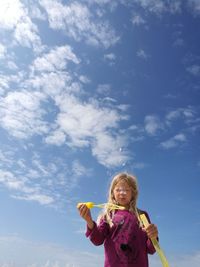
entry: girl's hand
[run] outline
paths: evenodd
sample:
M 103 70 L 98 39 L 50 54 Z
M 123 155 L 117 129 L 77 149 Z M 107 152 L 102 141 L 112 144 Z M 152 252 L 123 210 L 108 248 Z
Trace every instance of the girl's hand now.
M 94 225 L 94 223 L 92 219 L 90 209 L 84 204 L 80 203 L 77 208 L 78 208 L 80 216 L 86 221 L 89 228 L 92 229 L 93 229 Z
M 149 224 L 146 229 L 146 231 L 148 238 L 153 239 L 157 239 L 158 237 L 158 231 L 157 226 L 153 224 Z

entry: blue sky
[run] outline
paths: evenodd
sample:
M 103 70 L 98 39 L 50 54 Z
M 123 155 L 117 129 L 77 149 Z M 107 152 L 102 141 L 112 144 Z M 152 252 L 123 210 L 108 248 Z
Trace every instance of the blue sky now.
M 109 183 L 113 175 L 120 171 L 127 171 L 136 175 L 139 183 L 139 193 L 138 207 L 148 211 L 153 222 L 159 226 L 160 242 L 172 267 L 200 266 L 199 232 L 200 218 L 199 196 L 200 176 L 200 144 L 199 140 L 200 118 L 200 0 L 134 0 L 130 1 L 94 0 L 71 1 L 45 0 L 1 0 L 0 17 L 0 196 L 0 266 L 5 267 L 83 267 L 103 266 L 103 248 L 93 246 L 84 236 L 85 224 L 77 214 L 76 203 L 82 201 L 106 202 Z M 151 267 L 161 267 L 157 254 L 150 257 Z M 92 213 L 95 219 L 100 210 L 92 209 Z

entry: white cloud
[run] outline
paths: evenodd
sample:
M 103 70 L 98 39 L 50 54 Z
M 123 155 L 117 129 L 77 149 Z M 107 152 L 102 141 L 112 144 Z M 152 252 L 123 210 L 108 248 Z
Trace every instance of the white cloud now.
M 64 71 L 57 71 L 55 72 L 43 72 L 39 75 L 34 75 L 29 78 L 25 83 L 25 85 L 28 89 L 30 86 L 35 89 L 43 91 L 46 95 L 50 96 L 54 100 L 55 96 L 60 95 L 65 88 L 69 92 L 75 92 L 80 91 L 80 88 L 75 87 L 72 83 L 72 79 L 69 73 Z
M 63 210 L 63 206 L 69 205 L 65 203 L 70 203 L 71 199 L 69 195 L 69 192 L 79 184 L 79 179 L 90 176 L 92 172 L 90 168 L 85 167 L 78 159 L 74 161 L 66 163 L 66 159 L 59 158 L 59 156 L 55 157 L 49 157 L 45 149 L 44 156 L 42 153 L 31 151 L 25 151 L 21 150 L 22 158 L 19 158 L 18 151 L 8 147 L 6 147 L 6 151 L 0 150 L 0 186 L 6 188 L 10 196 L 15 199 L 36 202 L 42 205 L 49 206 L 54 208 Z M 63 197 L 68 194 L 68 198 Z
M 190 9 L 191 9 L 194 14 L 195 15 L 199 15 L 200 13 L 200 4 L 199 0 L 187 0 L 188 5 Z
M 7 50 L 5 46 L 4 45 L 0 43 L 0 59 L 4 58 L 5 57 L 6 51 Z
M 149 58 L 150 57 L 143 49 L 139 49 L 141 50 L 138 50 L 136 54 L 137 54 L 138 57 L 144 59 L 145 60 Z
M 9 157 L 9 152 L 7 151 L 8 152 L 4 152 L 0 150 L 0 167 L 1 167 L 5 165 L 6 166 L 10 166 L 8 165 L 12 164 L 12 161 Z
M 54 48 L 48 53 L 36 58 L 32 64 L 30 78 L 24 81 L 23 84 L 26 89 L 14 92 L 9 92 L 6 96 L 1 98 L 0 109 L 0 125 L 9 132 L 9 134 L 17 138 L 26 139 L 36 135 L 42 135 L 47 144 L 56 145 L 60 145 L 65 144 L 71 147 L 79 148 L 90 147 L 92 153 L 100 163 L 108 167 L 114 167 L 129 159 L 127 152 L 118 153 L 121 146 L 126 147 L 127 141 L 124 135 L 121 139 L 118 130 L 120 121 L 129 119 L 124 115 L 121 114 L 127 110 L 126 105 L 121 105 L 114 107 L 112 102 L 100 104 L 96 101 L 91 99 L 87 102 L 83 102 L 75 95 L 81 92 L 81 84 L 72 81 L 77 75 L 74 76 L 61 70 L 66 67 L 69 60 L 78 65 L 79 60 L 68 46 Z M 104 85 L 97 89 L 102 92 L 110 90 L 110 85 Z M 105 148 L 105 152 L 100 148 L 101 140 L 106 139 Z M 51 106 L 47 111 L 43 106 L 51 101 Z M 53 115 L 50 123 L 47 118 L 46 113 Z M 4 85 L 8 87 L 9 83 L 4 80 Z M 29 92 L 30 88 L 36 89 L 35 92 Z M 82 81 L 87 82 L 83 76 Z
M 195 117 L 195 110 L 194 108 L 189 106 L 190 107 L 182 108 L 178 108 L 167 113 L 166 118 L 166 122 L 169 126 L 173 121 L 175 121 L 179 119 L 184 119 L 182 120 L 186 123 L 191 122 L 189 121 Z
M 35 134 L 42 134 L 48 131 L 47 125 L 42 119 L 45 112 L 40 106 L 40 102 L 45 100 L 44 95 L 38 92 L 32 92 L 32 93 L 25 91 L 17 92 L 11 92 L 5 97 L 1 97 L 0 110 L 0 125 L 8 131 L 12 135 L 19 138 L 27 138 Z
M 86 176 L 84 175 L 88 174 L 88 169 L 83 166 L 80 162 L 81 161 L 75 160 L 72 165 L 72 173 L 77 177 L 82 176 Z
M 143 8 L 148 11 L 157 14 L 155 15 L 160 15 L 164 13 L 165 12 L 169 12 L 175 14 L 173 13 L 181 12 L 181 0 L 171 0 L 167 1 L 159 0 L 134 0 L 134 2 L 138 4 Z
M 133 16 L 131 20 L 131 22 L 134 23 L 132 24 L 137 26 L 145 24 L 145 20 L 141 17 L 142 16 L 138 14 L 136 15 L 137 14 L 133 15 Z
M 8 29 L 12 29 L 18 24 L 20 20 L 24 15 L 24 11 L 22 3 L 18 0 L 1 0 L 0 19 L 0 27 L 3 28 Z
M 37 193 L 31 193 L 33 194 L 29 194 L 25 196 L 12 196 L 15 198 L 21 200 L 31 201 L 35 201 L 41 204 L 42 205 L 48 205 L 53 203 L 54 201 L 54 199 L 50 196 L 44 195 Z
M 63 5 L 61 2 L 53 0 L 41 0 L 40 3 L 45 9 L 48 15 L 49 23 L 51 28 L 56 29 L 62 29 L 65 33 L 67 35 L 73 38 L 77 41 L 81 41 L 83 40 L 87 43 L 94 46 L 101 45 L 107 48 L 113 45 L 118 42 L 119 38 L 109 24 L 105 21 L 99 21 L 93 22 L 98 18 L 95 18 L 86 5 L 79 2 L 73 2 L 67 5 Z
M 36 2 L 37 1 L 33 1 L 34 4 L 29 6 L 28 9 L 29 7 L 29 13 L 31 18 L 37 19 L 39 20 L 43 20 L 43 21 L 47 19 L 46 15 L 44 14 L 38 6 L 35 6 Z
M 102 164 L 108 166 L 116 166 L 121 163 L 128 159 L 128 156 L 124 152 L 119 154 L 119 148 L 122 146 L 126 146 L 127 140 L 123 137 L 119 137 L 120 135 L 117 131 L 118 125 L 121 120 L 128 119 L 120 114 L 117 109 L 105 107 L 100 107 L 98 103 L 93 101 L 86 103 L 87 102 L 82 103 L 79 99 L 68 95 L 60 97 L 58 95 L 56 98 L 56 103 L 60 110 L 56 120 L 57 124 L 57 128 L 55 131 L 57 135 L 65 133 L 66 137 L 66 142 L 62 136 L 63 143 L 65 141 L 69 146 L 79 148 L 87 147 L 91 147 L 92 153 L 98 160 Z M 52 132 L 50 136 L 51 143 L 53 142 L 52 133 L 54 137 L 54 132 Z M 47 137 L 46 141 L 49 142 L 49 137 Z
M 163 129 L 163 125 L 158 117 L 154 115 L 147 115 L 144 120 L 145 126 L 144 125 L 146 132 L 150 135 L 156 135 L 159 130 Z
M 163 98 L 170 99 L 176 99 L 177 97 L 177 95 L 169 93 L 168 93 L 162 97 L 165 97 Z
M 12 55 L 9 54 L 8 49 L 4 44 L 0 43 L 0 57 L 1 63 L 4 68 L 7 67 L 9 69 L 13 70 L 17 70 L 18 68 L 14 61 L 13 60 Z M 7 78 L 8 79 L 9 79 L 8 75 Z M 2 78 L 2 75 L 1 76 Z
M 97 134 L 92 148 L 92 153 L 98 160 L 101 164 L 109 168 L 118 166 L 116 167 L 124 166 L 130 158 L 130 157 L 129 153 L 125 150 L 120 149 L 125 146 L 126 146 L 126 144 L 127 140 L 123 139 L 125 138 L 120 136 L 115 136 L 105 132 L 104 132 Z
M 174 140 L 183 142 L 186 141 L 186 136 L 183 134 L 181 133 L 179 134 L 175 136 L 174 135 Z
M 14 61 L 10 60 L 8 61 L 7 62 L 7 66 L 10 70 L 14 70 L 14 71 L 18 69 L 18 67 Z
M 76 98 L 69 95 L 67 95 L 59 99 L 59 105 L 61 112 L 58 117 L 58 125 L 62 125 L 62 129 L 74 140 L 74 145 L 79 139 L 83 139 L 86 137 L 93 137 L 95 133 L 102 132 L 100 131 L 105 131 L 112 128 L 117 128 L 118 123 L 121 119 L 120 115 L 115 109 L 101 108 L 99 107 L 98 102 L 94 102 L 82 103 Z
M 111 53 L 107 54 L 106 55 L 105 53 L 104 58 L 110 60 L 115 60 L 116 58 L 115 54 Z
M 200 65 L 193 64 L 195 65 L 192 65 L 188 67 L 187 66 L 187 71 L 191 74 L 195 76 L 199 76 L 200 74 Z
M 171 121 L 180 117 L 181 115 L 181 110 L 179 109 L 171 111 L 166 115 L 166 119 L 169 121 Z
M 16 25 L 14 36 L 16 42 L 23 46 L 31 48 L 33 47 L 35 51 L 39 52 L 40 51 L 43 49 L 42 47 L 40 38 L 38 34 L 38 30 L 36 25 L 31 22 L 30 18 L 26 17 L 25 19 Z
M 2 94 L 2 95 L 6 92 L 8 92 L 11 86 L 11 83 L 18 84 L 22 81 L 24 77 L 22 76 L 24 76 L 23 72 L 21 72 L 19 71 L 17 75 L 6 75 L 2 74 L 2 76 L 0 73 L 0 94 Z
M 174 14 L 177 13 L 181 13 L 182 11 L 182 1 L 180 0 L 172 0 L 167 3 L 169 3 L 169 7 L 168 8 L 170 13 Z
M 3 95 L 7 88 L 8 90 L 9 87 L 9 77 L 4 75 L 0 75 L 0 95 Z
M 109 5 L 112 7 L 110 8 L 113 8 L 117 6 L 117 2 L 113 0 L 84 0 L 84 1 L 89 3 L 90 4 L 97 4 L 101 6 L 103 5 L 107 5 L 105 6 Z
M 185 44 L 184 40 L 180 37 L 177 37 L 173 44 L 174 46 L 179 47 L 184 45 Z
M 49 52 L 50 53 L 45 54 L 40 57 L 38 57 L 34 60 L 32 68 L 33 70 L 41 72 L 41 71 L 45 71 L 49 72 L 59 70 L 64 70 L 66 67 L 68 62 L 71 61 L 76 64 L 80 63 L 80 61 L 77 57 L 72 51 L 72 49 L 70 46 L 66 45 L 64 46 L 57 47 L 53 49 Z
M 105 53 L 104 58 L 109 64 L 111 66 L 115 63 L 116 59 L 116 55 L 113 53 L 108 53 L 110 54 L 106 54 Z
M 38 188 L 33 186 L 28 185 L 27 179 L 25 177 L 15 176 L 12 172 L 6 171 L 0 169 L 0 183 L 5 187 L 12 192 L 17 193 L 17 195 L 12 195 L 14 198 L 38 202 L 43 205 L 52 204 L 50 203 L 54 202 L 53 198 L 44 194 L 39 193 Z
M 17 190 L 24 188 L 26 190 L 24 187 L 24 182 L 17 179 L 11 172 L 0 170 L 0 182 L 5 185 L 8 189 L 12 189 Z
M 165 141 L 160 144 L 160 146 L 164 149 L 170 149 L 178 146 L 182 143 L 186 142 L 186 140 L 187 140 L 185 135 L 183 133 L 179 133 L 181 134 L 178 134 L 168 140 Z
M 83 84 L 87 84 L 91 82 L 89 78 L 87 76 L 83 75 L 82 74 L 79 78 L 79 79 Z
M 0 184 L 9 191 L 10 197 L 21 200 L 37 202 L 42 205 L 47 205 L 56 208 L 62 208 L 63 203 L 66 203 L 66 199 L 63 199 L 62 194 L 59 193 L 64 191 L 64 194 L 73 188 L 77 186 L 78 180 L 82 175 L 86 176 L 90 175 L 90 169 L 89 171 L 78 161 L 74 162 L 71 167 L 68 165 L 59 158 L 51 159 L 47 163 L 43 163 L 40 159 L 40 155 L 33 152 L 34 156 L 31 155 L 27 158 L 21 158 L 16 162 L 17 151 L 11 153 L 8 151 L 0 151 L 0 157 L 1 161 L 0 166 Z M 67 201 L 70 201 L 69 196 Z M 68 170 L 72 170 L 71 172 Z
M 142 162 L 134 162 L 133 164 L 133 168 L 136 169 L 143 169 L 147 167 L 147 164 Z
M 62 130 L 55 130 L 57 131 L 52 131 L 54 132 L 49 134 L 51 135 L 49 135 L 45 138 L 45 142 L 48 144 L 53 144 L 59 146 L 65 143 L 66 139 L 66 136 Z
M 26 46 L 32 48 L 37 52 L 42 50 L 43 48 L 41 42 L 40 36 L 38 35 L 38 31 L 37 27 L 31 20 L 28 15 L 28 11 L 27 10 L 22 3 L 18 0 L 2 0 L 1 2 L 0 17 L 0 28 L 13 32 L 14 42 L 19 44 L 22 46 Z
M 133 1 L 139 4 L 145 9 L 146 9 L 151 12 L 153 12 L 159 14 L 166 10 L 166 8 L 165 3 L 161 0 L 135 0 Z
M 111 91 L 111 85 L 109 84 L 99 84 L 97 88 L 97 92 L 100 94 L 109 95 L 109 94 Z

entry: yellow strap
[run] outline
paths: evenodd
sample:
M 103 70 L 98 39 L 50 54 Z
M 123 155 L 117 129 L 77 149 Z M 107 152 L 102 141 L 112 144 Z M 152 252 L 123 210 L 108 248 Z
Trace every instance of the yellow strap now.
M 152 242 L 154 247 L 156 250 L 159 256 L 162 263 L 163 267 L 169 267 L 169 264 L 165 256 L 163 251 L 160 246 L 158 241 L 156 240 L 158 239 L 151 239 Z M 149 224 L 149 223 L 145 215 L 146 214 L 141 214 L 140 217 L 142 221 L 143 225 L 144 223 L 145 229 Z
M 111 203 L 96 204 L 92 202 L 84 202 L 82 203 L 78 203 L 77 206 L 78 207 L 82 204 L 84 204 L 90 209 L 94 207 L 103 208 L 118 209 L 122 210 L 126 209 L 122 206 L 121 206 Z

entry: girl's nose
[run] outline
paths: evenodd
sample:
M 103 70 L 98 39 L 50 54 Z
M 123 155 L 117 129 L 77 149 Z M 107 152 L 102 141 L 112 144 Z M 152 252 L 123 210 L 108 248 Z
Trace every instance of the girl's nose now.
M 118 192 L 122 195 L 126 195 L 126 190 L 122 189 Z

